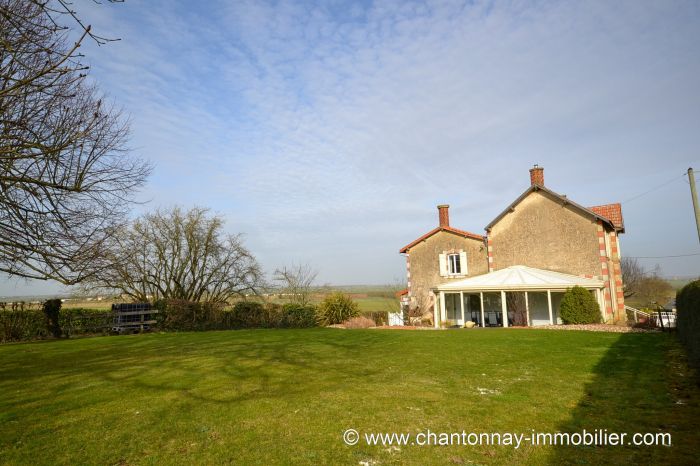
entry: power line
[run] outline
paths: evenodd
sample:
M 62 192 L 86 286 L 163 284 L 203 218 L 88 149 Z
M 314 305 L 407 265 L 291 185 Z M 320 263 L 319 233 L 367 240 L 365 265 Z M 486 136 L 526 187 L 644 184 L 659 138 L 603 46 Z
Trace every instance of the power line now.
M 660 256 L 625 256 L 625 257 L 637 259 L 650 259 L 671 258 L 687 257 L 696 256 L 700 256 L 700 253 L 693 253 L 689 254 L 672 255 Z
M 637 195 L 630 198 L 621 202 L 624 204 L 650 193 L 668 185 L 676 181 L 680 178 L 688 176 L 687 175 L 687 173 L 682 174 L 684 175 L 674 177 L 674 178 L 666 182 Z

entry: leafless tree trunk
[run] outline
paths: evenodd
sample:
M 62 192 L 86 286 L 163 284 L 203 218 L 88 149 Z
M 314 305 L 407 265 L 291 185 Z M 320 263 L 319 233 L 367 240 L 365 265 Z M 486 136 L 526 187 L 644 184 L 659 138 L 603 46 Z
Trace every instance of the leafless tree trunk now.
M 223 234 L 223 220 L 216 216 L 210 216 L 206 208 L 194 208 L 185 212 L 178 208 L 145 215 L 129 225 L 125 225 L 114 235 L 106 258 L 107 264 L 90 277 L 92 287 L 115 290 L 137 301 L 148 301 L 162 299 L 175 299 L 199 302 L 223 303 L 235 297 L 250 293 L 257 293 L 262 285 L 262 273 L 256 260 L 243 245 L 240 236 Z
M 414 297 L 408 308 L 407 317 L 407 325 L 423 325 L 426 323 L 432 325 L 436 318 L 435 313 L 439 312 L 436 305 L 429 300 L 425 295 L 421 294 Z
M 85 37 L 91 37 L 101 44 L 108 40 L 95 35 L 82 23 L 66 1 L 0 0 L 0 271 L 24 278 L 53 279 L 65 284 L 74 284 L 88 277 L 89 271 L 99 270 L 103 246 L 127 212 L 135 191 L 143 185 L 150 171 L 148 164 L 131 157 L 126 146 L 130 128 L 118 109 L 108 103 L 96 88 L 85 81 L 87 67 L 81 64 L 78 50 Z M 77 43 L 68 45 L 68 28 L 59 22 L 65 17 L 78 23 L 83 32 Z

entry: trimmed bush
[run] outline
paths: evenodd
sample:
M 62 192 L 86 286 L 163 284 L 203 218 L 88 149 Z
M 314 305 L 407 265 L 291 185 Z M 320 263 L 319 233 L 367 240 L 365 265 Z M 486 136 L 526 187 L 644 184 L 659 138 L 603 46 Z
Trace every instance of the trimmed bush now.
M 235 303 L 230 313 L 230 322 L 233 328 L 254 328 L 269 327 L 269 315 L 262 303 L 251 301 L 240 301 Z
M 700 280 L 696 280 L 684 286 L 677 294 L 676 298 L 677 320 L 677 330 L 679 338 L 686 348 L 688 353 L 690 363 L 696 367 L 700 368 Z
M 215 303 L 203 303 L 180 300 L 166 300 L 165 303 L 157 303 L 157 308 L 162 312 L 158 315 L 159 325 L 166 330 L 209 330 L 227 328 L 223 326 L 225 313 L 223 304 Z
M 288 328 L 307 328 L 317 326 L 317 308 L 313 305 L 305 305 L 289 303 L 282 306 L 282 317 L 278 326 Z
M 601 323 L 600 307 L 591 293 L 587 290 L 579 286 L 575 286 L 567 291 L 562 299 L 560 307 L 560 317 L 565 324 L 582 324 Z
M 350 297 L 342 293 L 338 292 L 329 295 L 320 303 L 318 310 L 318 321 L 320 325 L 325 326 L 336 324 L 340 324 L 354 317 L 358 317 L 360 313 L 358 304 L 353 301 Z
M 59 322 L 64 336 L 69 337 L 73 335 L 100 334 L 107 334 L 111 329 L 114 319 L 112 312 L 103 310 L 84 308 L 73 308 L 67 309 L 63 308 L 61 312 Z

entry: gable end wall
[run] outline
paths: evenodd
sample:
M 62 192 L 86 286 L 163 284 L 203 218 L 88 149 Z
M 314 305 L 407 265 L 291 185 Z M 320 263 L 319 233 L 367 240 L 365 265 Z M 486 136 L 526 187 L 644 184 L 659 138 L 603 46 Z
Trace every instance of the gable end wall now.
M 493 225 L 489 234 L 495 271 L 514 265 L 523 265 L 577 275 L 600 276 L 599 246 L 597 232 L 597 222 L 582 215 L 574 208 L 569 205 L 564 205 L 539 190 L 530 194 L 510 212 Z
M 449 282 L 454 279 L 440 276 L 439 265 L 439 255 L 445 252 L 456 253 L 463 251 L 467 252 L 467 259 L 468 277 L 484 274 L 488 272 L 488 265 L 486 247 L 483 241 L 477 239 L 464 237 L 444 231 L 440 231 L 409 249 L 407 256 L 407 273 L 409 296 L 411 305 L 421 305 L 427 309 L 434 304 L 432 295 L 430 290 L 442 283 Z M 460 279 L 466 278 L 463 275 Z

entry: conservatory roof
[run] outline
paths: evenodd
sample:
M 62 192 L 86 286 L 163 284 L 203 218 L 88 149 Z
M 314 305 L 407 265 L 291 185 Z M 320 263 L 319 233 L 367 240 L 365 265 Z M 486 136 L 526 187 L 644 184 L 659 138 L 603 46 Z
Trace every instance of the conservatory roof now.
M 437 291 L 502 291 L 553 290 L 566 290 L 575 286 L 579 286 L 589 289 L 596 289 L 604 287 L 604 282 L 600 280 L 518 265 L 474 277 L 442 284 L 437 287 Z

